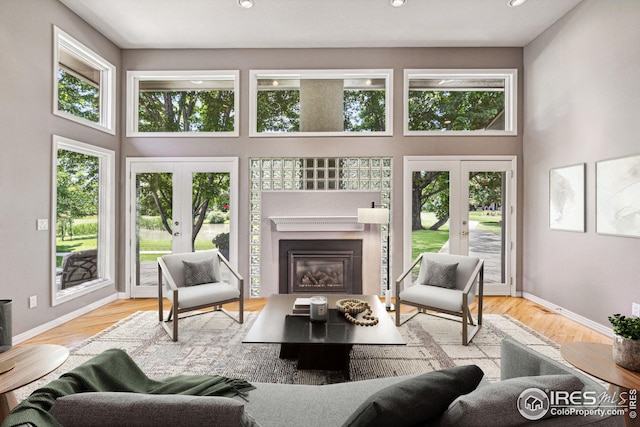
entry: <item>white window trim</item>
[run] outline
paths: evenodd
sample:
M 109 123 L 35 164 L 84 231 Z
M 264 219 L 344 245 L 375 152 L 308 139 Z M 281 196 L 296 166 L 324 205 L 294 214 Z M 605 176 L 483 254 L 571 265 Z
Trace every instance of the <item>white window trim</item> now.
M 240 117 L 239 102 L 240 95 L 239 88 L 239 70 L 186 70 L 182 71 L 127 71 L 127 83 L 126 94 L 127 98 L 126 125 L 126 137 L 133 137 L 238 137 Z M 218 80 L 233 81 L 234 99 L 234 130 L 226 132 L 142 132 L 138 131 L 139 92 L 139 82 L 147 80 L 182 80 L 186 81 L 197 80 Z
M 53 63 L 53 113 L 58 116 L 110 134 L 115 136 L 116 118 L 116 67 L 112 64 L 71 36 L 66 33 L 58 27 L 54 26 Z M 82 60 L 100 71 L 100 117 L 99 122 L 94 122 L 58 109 L 58 85 L 59 47 L 63 47 Z
M 330 136 L 366 137 L 377 136 L 393 136 L 393 69 L 365 69 L 363 70 L 250 70 L 250 107 L 249 118 L 250 122 L 249 137 L 307 137 Z M 368 78 L 385 79 L 385 111 L 386 119 L 384 131 L 376 132 L 263 132 L 257 132 L 257 105 L 258 79 L 271 79 L 275 78 L 282 79 L 282 77 L 296 79 L 300 78 L 307 79 L 333 79 L 356 78 Z
M 517 136 L 517 90 L 518 86 L 517 79 L 517 69 L 404 69 L 404 101 L 403 105 L 404 115 L 403 127 L 405 136 Z M 457 79 L 479 78 L 504 79 L 505 85 L 504 91 L 505 97 L 505 130 L 488 130 L 442 131 L 438 130 L 430 131 L 421 131 L 409 130 L 409 110 L 408 106 L 409 94 L 409 80 L 414 79 Z
M 51 257 L 52 261 L 51 280 L 52 292 L 51 301 L 52 307 L 108 286 L 114 286 L 115 282 L 115 152 L 110 150 L 59 136 L 53 134 L 52 201 L 51 216 L 52 220 L 51 233 Z M 57 182 L 57 153 L 59 149 L 64 149 L 98 157 L 100 170 L 99 183 L 100 192 L 99 211 L 99 246 L 98 279 L 68 290 L 58 291 L 56 285 L 56 240 Z

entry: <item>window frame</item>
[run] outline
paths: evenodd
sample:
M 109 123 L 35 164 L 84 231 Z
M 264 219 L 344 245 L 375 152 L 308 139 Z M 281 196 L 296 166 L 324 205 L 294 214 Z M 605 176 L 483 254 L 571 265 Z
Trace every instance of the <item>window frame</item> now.
M 393 136 L 393 69 L 330 69 L 328 70 L 250 70 L 249 131 L 249 137 L 311 137 L 334 136 L 363 137 Z M 341 79 L 352 78 L 385 79 L 385 130 L 373 132 L 349 132 L 345 131 L 335 132 L 257 132 L 257 107 L 258 79 L 282 79 L 283 77 L 289 79 Z
M 54 26 L 53 61 L 53 114 L 58 116 L 110 134 L 116 135 L 116 67 L 101 56 L 56 26 Z M 58 87 L 59 51 L 62 47 L 82 62 L 86 63 L 100 72 L 99 101 L 99 121 L 95 122 L 75 115 L 58 108 Z
M 517 75 L 517 69 L 511 69 L 404 69 L 403 132 L 404 136 L 517 136 L 518 122 L 517 124 L 518 109 L 517 94 L 518 90 Z M 432 130 L 428 131 L 422 130 L 409 130 L 409 87 L 411 79 L 484 79 L 504 79 L 505 113 L 505 130 Z
M 55 306 L 106 287 L 115 285 L 115 152 L 111 150 L 56 135 L 52 136 L 52 167 L 51 252 L 52 267 L 51 272 L 51 305 Z M 57 222 L 57 166 L 58 152 L 61 149 L 98 157 L 99 163 L 99 196 L 98 215 L 99 219 L 98 244 L 98 278 L 65 290 L 58 290 L 56 280 L 56 244 Z
M 168 71 L 130 71 L 127 74 L 126 94 L 127 98 L 126 107 L 126 137 L 238 137 L 240 120 L 239 100 L 240 96 L 239 87 L 239 70 L 190 70 Z M 234 130 L 222 132 L 142 132 L 138 130 L 139 118 L 139 81 L 168 80 L 180 81 L 203 80 L 221 80 L 233 81 L 234 101 Z

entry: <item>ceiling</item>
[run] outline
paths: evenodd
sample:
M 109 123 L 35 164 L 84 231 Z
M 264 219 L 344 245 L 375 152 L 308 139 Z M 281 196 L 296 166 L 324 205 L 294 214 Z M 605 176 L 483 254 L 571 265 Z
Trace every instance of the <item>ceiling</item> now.
M 149 48 L 281 48 L 314 47 L 521 47 L 526 45 L 582 0 L 529 0 L 519 7 L 507 7 L 507 0 L 407 0 L 404 6 L 397 8 L 391 6 L 388 0 L 257 0 L 251 9 L 240 8 L 235 0 L 59 0 L 121 48 L 126 49 Z

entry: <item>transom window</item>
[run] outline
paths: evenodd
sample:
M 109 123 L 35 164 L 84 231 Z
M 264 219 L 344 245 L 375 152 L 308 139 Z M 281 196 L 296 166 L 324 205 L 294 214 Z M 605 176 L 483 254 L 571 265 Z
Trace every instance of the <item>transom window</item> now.
M 516 135 L 516 69 L 511 70 L 405 70 L 405 135 L 458 134 Z
M 295 135 L 316 136 L 351 135 L 392 135 L 391 104 L 391 92 L 392 70 L 330 70 L 314 71 L 251 71 L 250 136 L 291 136 Z
M 58 28 L 54 26 L 54 97 L 53 112 L 57 115 L 115 135 L 115 66 L 110 63 L 75 39 Z
M 184 136 L 238 136 L 238 89 L 239 71 L 177 71 L 171 72 L 155 71 L 128 71 L 127 76 L 127 136 L 174 136 L 178 133 Z

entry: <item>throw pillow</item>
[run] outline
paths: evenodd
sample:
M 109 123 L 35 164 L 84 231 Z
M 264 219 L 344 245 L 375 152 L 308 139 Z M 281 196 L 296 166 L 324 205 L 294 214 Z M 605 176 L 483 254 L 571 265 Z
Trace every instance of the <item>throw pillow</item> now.
M 426 268 L 426 274 L 424 280 L 421 284 L 452 289 L 455 288 L 456 282 L 456 271 L 459 263 L 447 264 L 440 263 L 427 259 Z
M 385 388 L 375 393 L 359 406 L 342 427 L 362 427 L 413 426 L 424 423 L 441 415 L 455 398 L 463 394 L 469 393 L 475 389 L 484 375 L 483 371 L 476 365 L 465 365 L 422 374 Z
M 213 259 L 204 259 L 206 260 L 192 262 L 183 260 L 185 286 L 195 286 L 197 285 L 211 283 L 219 281 L 214 271 Z
M 478 388 L 474 391 L 455 400 L 439 420 L 438 427 L 466 425 L 468 427 L 494 425 L 498 419 L 501 425 L 515 426 L 528 425 L 531 421 L 525 418 L 518 410 L 518 399 L 525 390 L 535 388 L 543 392 L 547 390 L 561 390 L 571 392 L 583 389 L 583 384 L 581 380 L 571 374 L 560 374 L 558 375 L 550 375 L 514 378 L 493 383 Z M 549 410 L 541 419 L 548 418 L 552 416 Z

